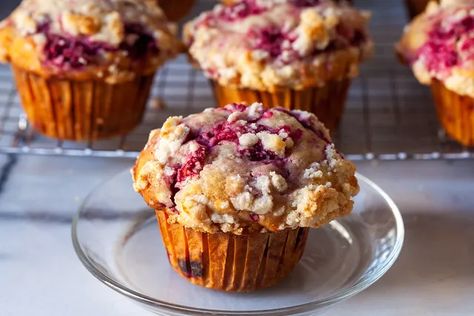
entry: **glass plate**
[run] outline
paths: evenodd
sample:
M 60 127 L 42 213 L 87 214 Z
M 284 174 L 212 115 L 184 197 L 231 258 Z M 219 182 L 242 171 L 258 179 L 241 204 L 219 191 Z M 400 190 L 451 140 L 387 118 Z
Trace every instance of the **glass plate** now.
M 328 306 L 362 291 L 379 279 L 394 263 L 402 247 L 404 232 L 402 218 L 395 204 L 381 189 L 365 177 L 358 175 L 361 191 L 355 200 L 355 208 L 351 215 L 334 221 L 322 228 L 311 230 L 304 255 L 294 271 L 282 282 L 272 288 L 249 293 L 225 293 L 194 286 L 177 275 L 169 265 L 154 216 L 154 212 L 147 208 L 140 196 L 133 191 L 129 171 L 118 174 L 95 189 L 85 200 L 73 223 L 72 236 L 75 249 L 80 259 L 89 271 L 102 282 L 123 295 L 136 301 L 160 315 L 311 315 Z

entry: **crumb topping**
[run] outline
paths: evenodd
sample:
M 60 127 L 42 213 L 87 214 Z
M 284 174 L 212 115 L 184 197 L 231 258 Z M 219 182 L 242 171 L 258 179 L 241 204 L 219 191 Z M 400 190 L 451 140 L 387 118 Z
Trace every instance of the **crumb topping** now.
M 259 231 L 275 231 L 300 227 L 318 227 L 335 218 L 349 213 L 352 208 L 352 198 L 358 191 L 354 165 L 342 157 L 331 142 L 328 131 L 313 114 L 301 111 L 289 111 L 278 108 L 265 110 L 262 104 L 256 103 L 249 106 L 242 104 L 233 104 L 217 109 L 208 109 L 201 113 L 184 117 L 170 117 L 160 129 L 152 132 L 149 141 L 139 157 L 133 170 L 134 187 L 151 207 L 168 211 L 170 222 L 177 222 L 187 227 L 211 233 L 220 231 L 238 234 Z
M 179 45 L 175 35 L 175 28 L 168 23 L 154 0 L 121 0 L 99 1 L 87 0 L 78 2 L 74 0 L 23 0 L 17 9 L 5 20 L 0 25 L 0 60 L 13 62 L 18 66 L 41 73 L 56 74 L 75 72 L 103 77 L 112 81 L 128 80 L 137 71 L 152 72 L 167 59 L 173 57 L 178 53 Z
M 197 18 L 186 25 L 184 38 L 190 53 L 198 67 L 202 68 L 207 76 L 223 85 L 236 85 L 241 87 L 272 91 L 282 87 L 300 89 L 310 86 L 320 86 L 331 80 L 339 80 L 357 75 L 359 63 L 371 53 L 372 44 L 366 31 L 370 13 L 356 9 L 344 2 L 338 3 L 328 0 L 240 0 L 228 5 L 217 5 L 213 10 L 203 13 Z
M 405 62 L 411 65 L 415 75 L 421 83 L 429 85 L 433 79 L 442 81 L 447 88 L 463 95 L 474 97 L 474 44 L 474 3 L 470 1 L 451 1 L 445 0 L 438 3 L 432 2 L 423 13 L 407 26 L 401 39 L 397 46 L 397 50 Z

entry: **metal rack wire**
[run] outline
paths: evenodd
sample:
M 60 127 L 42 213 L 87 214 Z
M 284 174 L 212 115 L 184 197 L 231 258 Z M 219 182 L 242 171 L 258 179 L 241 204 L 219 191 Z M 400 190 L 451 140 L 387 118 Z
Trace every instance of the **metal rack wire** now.
M 465 148 L 448 139 L 439 127 L 429 89 L 419 85 L 409 70 L 398 63 L 393 52 L 393 44 L 399 37 L 404 24 L 406 23 L 404 10 L 399 1 L 359 0 L 357 6 L 370 8 L 374 13 L 372 23 L 372 35 L 376 44 L 374 57 L 362 67 L 361 76 L 353 81 L 342 123 L 334 138 L 339 148 L 352 160 L 455 159 L 474 159 L 474 148 Z M 49 139 L 37 134 L 30 128 L 21 108 L 9 69 L 5 66 L 0 66 L 0 153 L 109 157 L 135 157 L 146 141 L 150 130 L 159 127 L 169 115 L 186 115 L 214 105 L 212 93 L 206 78 L 188 64 L 186 58 L 183 56 L 169 63 L 157 74 L 147 112 L 142 124 L 129 134 L 103 141 L 88 143 L 65 142 Z

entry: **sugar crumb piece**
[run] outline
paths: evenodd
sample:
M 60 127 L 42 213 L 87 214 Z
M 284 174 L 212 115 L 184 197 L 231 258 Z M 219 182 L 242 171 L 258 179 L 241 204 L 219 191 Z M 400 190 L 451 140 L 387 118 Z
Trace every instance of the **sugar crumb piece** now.
M 304 170 L 303 177 L 303 178 L 308 179 L 313 179 L 320 178 L 324 175 L 323 174 L 321 170 L 319 170 L 321 166 L 320 165 L 318 162 L 313 162 L 308 168 Z
M 246 191 L 245 191 L 230 199 L 233 206 L 236 210 L 240 210 L 241 211 L 246 210 L 250 210 L 252 206 L 253 201 L 253 197 L 250 192 Z
M 328 165 L 331 169 L 334 169 L 336 167 L 338 159 L 339 159 L 339 155 L 335 149 L 335 148 L 334 144 L 328 144 L 325 149 L 326 160 Z
M 286 190 L 288 187 L 287 183 L 284 177 L 280 175 L 273 171 L 271 173 L 270 171 L 271 182 L 274 188 L 275 187 L 276 188 L 278 192 L 282 192 Z
M 265 175 L 258 177 L 255 182 L 255 187 L 259 190 L 264 194 L 267 193 L 267 194 L 270 193 L 270 182 L 271 184 L 269 177 Z
M 240 112 L 234 112 L 232 113 L 228 116 L 227 121 L 230 123 L 234 122 L 240 119 L 242 113 Z
M 160 132 L 160 137 L 155 150 L 155 157 L 161 164 L 165 164 L 171 156 L 175 155 L 179 149 L 186 138 L 189 132 L 189 127 L 188 127 L 181 123 L 183 117 L 170 117 L 164 124 Z
M 251 119 L 255 119 L 261 116 L 263 110 L 263 106 L 262 103 L 252 103 L 247 109 L 248 117 Z
M 211 216 L 211 221 L 215 223 L 222 224 L 233 224 L 235 223 L 235 219 L 232 215 L 228 214 L 221 214 L 213 213 Z
M 251 147 L 257 144 L 259 140 L 259 139 L 256 134 L 247 133 L 245 134 L 244 134 L 239 137 L 239 142 L 240 146 L 245 147 Z
M 276 153 L 277 155 L 282 156 L 285 154 L 286 144 L 285 142 L 280 136 L 266 132 L 260 132 L 258 133 L 257 134 L 258 138 L 260 139 L 264 148 L 264 149 L 272 151 Z

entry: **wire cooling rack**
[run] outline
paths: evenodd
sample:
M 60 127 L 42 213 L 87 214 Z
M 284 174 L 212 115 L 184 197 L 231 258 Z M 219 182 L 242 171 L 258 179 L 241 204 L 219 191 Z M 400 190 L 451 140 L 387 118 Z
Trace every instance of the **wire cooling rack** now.
M 346 108 L 341 126 L 334 136 L 335 142 L 348 158 L 353 160 L 454 159 L 474 159 L 474 149 L 462 147 L 446 137 L 438 123 L 429 89 L 418 84 L 409 70 L 397 62 L 393 50 L 393 45 L 399 37 L 406 21 L 404 8 L 399 0 L 358 0 L 356 5 L 373 11 L 372 27 L 372 35 L 376 44 L 374 57 L 362 67 L 361 76 L 354 80 L 349 95 Z M 149 131 L 160 126 L 168 116 L 189 114 L 214 105 L 212 93 L 206 78 L 188 64 L 186 58 L 182 56 L 167 65 L 157 74 L 146 114 L 143 123 L 129 134 L 103 141 L 88 143 L 63 142 L 40 136 L 31 129 L 22 111 L 9 69 L 5 66 L 0 67 L 0 153 L 16 153 L 54 155 L 111 157 L 135 157 L 144 145 L 147 139 Z

